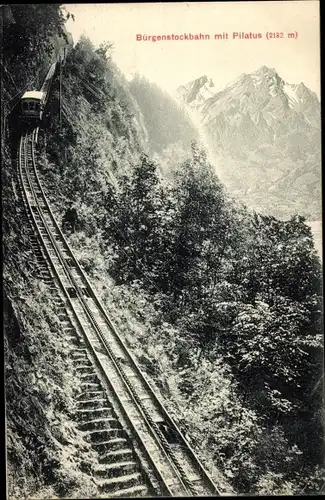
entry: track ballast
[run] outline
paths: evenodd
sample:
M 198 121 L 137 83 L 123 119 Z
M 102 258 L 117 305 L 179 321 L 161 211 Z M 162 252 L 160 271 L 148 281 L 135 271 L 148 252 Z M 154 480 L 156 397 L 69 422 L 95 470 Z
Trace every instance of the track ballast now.
M 52 212 L 38 177 L 35 160 L 35 150 L 38 130 L 34 129 L 24 133 L 20 140 L 18 165 L 20 181 L 26 209 L 34 229 L 34 246 L 40 247 L 44 262 L 43 278 L 57 295 L 59 314 L 66 328 L 67 337 L 71 343 L 77 370 L 85 389 L 76 402 L 76 415 L 83 430 L 87 430 L 94 447 L 99 453 L 101 465 L 91 471 L 100 490 L 112 496 L 220 496 L 219 491 L 178 428 L 158 398 L 118 333 L 70 248 Z

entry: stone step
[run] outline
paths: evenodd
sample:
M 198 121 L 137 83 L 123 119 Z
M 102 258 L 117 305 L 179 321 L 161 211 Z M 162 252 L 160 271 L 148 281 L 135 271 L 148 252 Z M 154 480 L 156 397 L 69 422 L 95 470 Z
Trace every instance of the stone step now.
M 80 374 L 79 377 L 83 383 L 84 382 L 99 383 L 99 380 L 95 372 L 91 374 Z
M 63 307 L 65 305 L 64 301 L 60 298 L 53 298 L 52 302 L 58 307 Z
M 127 488 L 121 488 L 116 491 L 110 492 L 110 498 L 116 498 L 120 497 L 124 498 L 137 497 L 146 496 L 150 497 L 148 493 L 148 489 L 144 484 L 143 486 L 142 484 Z M 106 498 L 108 497 L 104 496 L 101 498 Z
M 85 400 L 86 399 L 96 399 L 96 397 L 100 398 L 104 398 L 106 396 L 105 391 L 101 390 L 96 391 L 88 390 L 81 393 L 77 396 L 77 399 Z
M 83 356 L 79 357 L 73 357 L 76 368 L 79 367 L 92 367 L 93 365 L 90 360 L 86 357 L 82 357 Z M 77 336 L 76 332 L 75 335 L 76 336 Z M 72 333 L 73 332 L 69 333 L 72 334 Z
M 74 363 L 87 363 L 89 361 L 87 357 L 85 356 L 77 355 L 79 356 L 72 356 L 72 360 L 73 358 Z
M 100 429 L 94 429 L 88 432 L 88 434 L 90 438 L 93 443 L 98 443 L 109 440 L 113 438 L 120 438 L 124 437 L 124 430 L 119 426 L 117 427 L 108 428 Z
M 112 451 L 116 451 L 126 446 L 128 441 L 124 438 L 118 437 L 117 438 L 113 438 L 108 440 L 97 443 L 94 443 L 93 446 L 101 455 L 105 454 L 108 452 Z
M 107 464 L 103 464 L 92 468 L 93 474 L 102 477 L 115 477 L 123 473 L 130 473 L 136 469 L 137 465 L 135 461 L 131 460 L 117 461 L 113 463 Z
M 70 350 L 72 357 L 83 357 L 88 359 L 87 352 L 87 350 L 83 348 L 74 348 Z
M 70 319 L 69 319 L 66 314 L 63 319 L 61 321 L 61 325 L 64 330 L 71 330 L 72 327 Z
M 69 328 L 65 328 L 65 331 L 66 335 L 77 335 L 75 328 L 74 328 L 71 323 L 71 326 Z M 75 359 L 75 357 L 72 358 Z
M 40 265 L 38 268 L 38 274 L 39 278 L 44 279 L 49 279 L 53 280 L 53 278 L 50 274 L 46 268 L 40 268 Z
M 141 483 L 142 477 L 141 473 L 137 472 L 134 473 L 111 478 L 101 479 L 94 479 L 100 490 L 107 492 L 112 492 L 117 491 L 121 489 L 121 487 L 127 488 L 131 488 L 137 486 Z
M 88 365 L 84 364 L 75 366 L 75 370 L 79 373 L 86 374 L 86 373 L 91 374 L 93 373 L 93 367 L 90 362 L 90 364 Z
M 107 405 L 107 398 L 99 398 L 101 399 L 77 400 L 76 405 L 77 403 L 77 409 L 94 409 L 103 407 L 106 403 Z
M 112 417 L 99 417 L 94 419 L 79 423 L 79 428 L 84 431 L 92 431 L 96 429 L 105 429 L 109 426 L 114 426 L 116 425 L 118 421 L 116 418 Z
M 130 461 L 134 459 L 133 453 L 132 449 L 124 447 L 124 448 L 119 449 L 114 451 L 109 451 L 99 457 L 99 461 L 98 459 L 99 464 L 110 464 L 115 463 L 121 461 Z
M 93 390 L 97 390 L 101 389 L 101 386 L 98 380 L 98 382 L 92 382 L 84 381 L 80 383 L 80 386 L 82 390 L 89 390 L 87 389 Z
M 63 315 L 68 316 L 68 312 L 65 305 L 63 304 L 59 305 L 57 305 L 57 313 L 58 315 L 65 314 Z
M 113 421 L 114 417 L 113 412 L 113 408 L 108 407 L 110 406 L 104 406 L 106 407 L 92 409 L 86 408 L 83 410 L 76 410 L 76 413 L 79 419 L 83 422 L 88 421 L 95 420 L 99 418 L 111 418 Z

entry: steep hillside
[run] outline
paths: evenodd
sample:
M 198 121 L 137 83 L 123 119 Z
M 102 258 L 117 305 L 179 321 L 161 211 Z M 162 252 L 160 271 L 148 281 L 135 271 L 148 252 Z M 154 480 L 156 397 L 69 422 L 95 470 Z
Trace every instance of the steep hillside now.
M 69 343 L 65 338 L 65 333 L 58 317 L 58 311 L 51 289 L 40 280 L 37 258 L 31 245 L 29 229 L 24 215 L 19 187 L 15 173 L 11 168 L 9 155 L 5 156 L 4 163 L 5 171 L 3 178 L 4 221 L 5 227 L 3 245 L 4 271 L 3 276 L 4 333 L 6 417 L 7 496 L 11 499 L 44 498 L 57 498 L 72 496 L 79 498 L 96 496 L 97 490 L 91 478 L 82 468 L 83 461 L 91 463 L 93 459 L 90 445 L 85 439 L 73 417 L 76 394 L 80 389 L 80 381 L 73 367 Z
M 205 76 L 178 88 L 179 98 L 195 113 L 206 136 L 207 141 L 214 155 L 217 172 L 232 194 L 254 209 L 283 218 L 288 217 L 295 213 L 300 213 L 313 220 L 320 218 L 321 207 L 320 148 L 320 105 L 315 93 L 311 92 L 302 82 L 297 85 L 286 83 L 275 70 L 264 66 L 251 74 L 243 74 L 221 91 L 216 90 L 212 81 Z
M 61 45 L 64 19 L 57 5 L 17 5 L 13 5 L 4 22 L 4 51 L 2 59 L 2 103 L 6 120 L 2 121 L 3 133 L 1 148 L 2 170 L 3 246 L 3 282 L 5 379 L 6 447 L 7 497 L 11 499 L 33 498 L 84 497 L 95 496 L 97 491 L 91 478 L 82 469 L 83 459 L 93 461 L 89 444 L 84 439 L 73 418 L 75 395 L 81 386 L 72 364 L 70 349 L 58 316 L 58 310 L 50 289 L 40 278 L 39 264 L 31 244 L 29 224 L 24 210 L 17 174 L 18 129 L 16 120 L 15 135 L 11 135 L 8 126 L 10 115 L 6 116 L 26 85 L 40 85 L 40 71 L 45 70 L 56 44 Z
M 129 91 L 134 98 L 140 112 L 138 117 L 145 128 L 147 132 L 146 143 L 146 152 L 158 161 L 160 170 L 165 177 L 170 178 L 172 169 L 174 164 L 184 161 L 187 157 L 190 144 L 192 140 L 197 140 L 199 136 L 198 132 L 187 111 L 182 108 L 177 101 L 161 89 L 155 84 L 143 77 L 136 75 L 129 84 Z
M 13 5 L 9 6 L 2 6 L 7 9 L 7 14 L 1 11 L 1 19 L 3 23 L 3 35 L 1 48 L 2 54 L 1 64 L 2 92 L 5 115 L 10 111 L 21 93 L 28 88 L 39 88 L 49 66 L 53 53 L 60 44 L 64 43 L 66 35 L 64 25 L 65 19 L 58 5 L 47 4 L 40 6 L 33 4 L 29 4 L 28 8 L 23 8 L 19 5 Z
M 106 307 L 111 318 L 150 381 L 223 493 L 280 494 L 320 493 L 323 483 L 322 413 L 324 405 L 321 380 L 322 364 L 322 337 L 321 268 L 305 218 L 296 215 L 285 222 L 249 211 L 229 197 L 209 161 L 205 149 L 194 140 L 186 151 L 185 143 L 193 138 L 191 126 L 168 100 L 174 135 L 163 134 L 160 104 L 168 99 L 145 84 L 142 91 L 157 95 L 149 105 L 160 114 L 149 126 L 140 98 L 131 93 L 129 85 L 112 60 L 110 43 L 96 48 L 85 36 L 69 52 L 62 74 L 60 103 L 58 78 L 53 84 L 47 125 L 40 130 L 36 160 L 41 179 L 53 210 L 75 254 Z M 74 400 L 79 384 L 51 294 L 38 277 L 38 268 L 22 214 L 15 159 L 16 144 L 10 137 L 5 145 L 4 182 L 4 285 L 6 301 L 5 331 L 9 490 L 11 498 L 98 497 L 88 465 L 94 457 L 72 418 Z M 155 155 L 170 165 L 168 181 L 162 174 Z M 176 134 L 176 120 L 187 129 Z M 14 65 L 7 64 L 14 76 Z
M 219 484 L 225 484 L 220 475 L 220 470 L 236 490 L 242 492 L 294 492 L 317 489 L 321 451 L 316 442 L 322 432 L 319 413 L 322 395 L 316 390 L 310 399 L 305 395 L 313 391 L 319 377 L 321 349 L 320 322 L 320 268 L 309 229 L 300 215 L 282 223 L 273 217 L 253 215 L 229 198 L 208 161 L 206 153 L 194 140 L 184 162 L 170 150 L 169 162 L 173 166 L 171 179 L 167 182 L 160 174 L 160 165 L 140 150 L 148 145 L 139 139 L 142 128 L 136 121 L 138 111 L 123 79 L 110 60 L 109 52 L 96 50 L 83 38 L 70 54 L 65 70 L 63 116 L 61 128 L 56 113 L 39 163 L 45 185 L 59 220 L 67 227 L 69 207 L 75 207 L 77 218 L 65 231 L 77 257 L 95 285 L 114 321 L 168 408 L 193 441 L 196 450 Z M 89 73 L 102 94 L 90 92 Z M 312 428 L 306 426 L 306 414 L 314 423 Z M 291 362 L 290 349 L 297 364 Z
M 143 114 L 145 124 L 148 132 L 149 150 L 150 154 L 162 152 L 164 148 L 180 141 L 183 143 L 184 147 L 188 147 L 191 141 L 198 138 L 197 130 L 186 113 L 171 96 L 161 90 L 157 85 L 150 82 L 145 78 L 137 76 L 130 81 L 129 88 L 131 93 L 135 98 Z

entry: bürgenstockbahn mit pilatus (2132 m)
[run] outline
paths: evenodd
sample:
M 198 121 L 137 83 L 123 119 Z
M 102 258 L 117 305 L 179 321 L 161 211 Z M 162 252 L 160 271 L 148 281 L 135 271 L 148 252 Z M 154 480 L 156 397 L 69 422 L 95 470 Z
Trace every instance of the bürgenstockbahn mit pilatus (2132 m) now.
M 293 31 L 288 33 L 280 32 L 255 33 L 251 32 L 248 33 L 244 32 L 222 32 L 213 34 L 201 33 L 185 33 L 177 34 L 173 33 L 169 34 L 154 35 L 148 34 L 136 34 L 136 41 L 152 42 L 167 41 L 189 41 L 212 40 L 238 40 L 269 39 L 293 38 L 295 39 L 299 36 L 297 32 Z

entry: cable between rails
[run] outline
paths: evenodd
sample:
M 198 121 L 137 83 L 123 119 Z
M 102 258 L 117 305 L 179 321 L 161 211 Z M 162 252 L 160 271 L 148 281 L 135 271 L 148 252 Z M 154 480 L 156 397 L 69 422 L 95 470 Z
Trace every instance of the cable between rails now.
M 90 315 L 95 326 L 97 332 L 114 362 L 117 366 L 123 378 L 126 385 L 129 389 L 138 405 L 141 409 L 151 427 L 159 438 L 160 441 L 168 456 L 170 456 L 176 467 L 181 477 L 181 480 L 186 488 L 193 496 L 197 495 L 191 483 L 188 479 L 184 468 L 175 455 L 164 435 L 152 418 L 148 411 L 142 403 L 133 385 L 128 378 L 118 360 L 108 345 L 106 340 L 90 310 L 88 305 L 79 289 L 79 287 L 75 281 L 64 263 L 65 271 L 73 282 L 82 302 Z M 55 227 L 57 228 L 63 242 L 64 242 L 75 261 L 75 259 L 65 239 L 60 230 L 48 204 L 46 197 L 39 180 L 36 169 L 35 164 L 33 144 L 32 143 L 33 166 L 36 179 Z M 104 317 L 114 334 L 115 330 L 97 298 L 96 302 L 100 312 Z M 135 364 L 138 374 L 143 380 L 148 389 L 152 394 L 152 389 Z M 127 354 L 132 363 L 134 362 L 132 357 L 124 345 L 120 340 L 118 334 L 116 334 L 122 348 Z M 79 271 L 92 291 L 90 284 L 77 263 Z M 194 454 L 195 461 L 200 465 L 200 464 Z M 218 495 L 219 493 L 214 486 L 214 489 Z M 172 420 L 170 421 L 175 428 L 175 425 Z M 186 443 L 188 449 L 193 453 Z M 50 234 L 52 233 L 48 230 Z
M 26 174 L 30 187 L 30 189 L 35 199 L 39 216 L 50 240 L 65 272 L 72 285 L 74 285 L 84 306 L 86 305 L 79 287 L 73 278 L 73 276 L 67 268 L 63 257 L 59 248 L 58 247 L 45 219 L 41 209 L 39 201 L 35 193 L 35 189 L 34 187 L 28 171 L 28 149 L 27 151 L 28 143 L 28 134 L 21 139 L 19 158 L 21 179 L 22 185 L 24 188 L 24 180 L 22 176 L 22 171 L 21 167 L 23 156 L 23 149 L 24 151 L 24 155 Z M 42 235 L 40 232 L 39 224 L 36 220 L 32 211 L 31 211 L 34 223 L 38 229 L 38 232 L 41 239 L 47 255 L 50 260 L 55 271 L 55 273 L 60 282 L 65 294 L 76 317 L 79 325 L 83 331 L 84 329 L 78 317 L 78 313 L 76 312 L 66 291 L 56 268 L 56 266 L 47 249 Z M 158 476 L 164 485 L 165 492 L 171 496 L 172 496 L 171 492 L 165 483 L 160 473 L 140 437 L 132 424 L 131 425 L 141 443 L 144 447 L 149 458 Z M 35 129 L 32 134 L 32 149 L 31 154 L 33 162 L 33 166 L 35 169 L 35 165 L 33 143 L 35 136 Z M 91 345 L 91 341 L 87 340 L 90 346 L 97 360 L 97 356 L 94 349 Z M 115 391 L 116 396 L 123 408 L 124 407 Z M 27 195 L 25 190 L 26 203 L 29 204 Z M 85 309 L 90 311 L 87 303 Z M 43 192 L 44 199 L 46 200 L 44 193 Z M 120 364 L 116 363 L 118 368 Z M 88 336 L 85 334 L 86 340 Z M 123 411 L 127 414 L 126 410 Z M 98 362 L 100 364 L 99 359 Z
M 97 334 L 117 366 L 127 387 L 129 387 L 131 393 L 138 406 L 142 411 L 150 425 L 159 439 L 166 453 L 172 460 L 176 468 L 175 472 L 180 475 L 181 482 L 184 484 L 185 489 L 189 491 L 194 497 L 196 493 L 195 490 L 188 479 L 185 470 L 176 457 L 168 442 L 162 432 L 152 418 L 148 411 L 144 406 L 136 391 L 114 353 L 108 344 L 94 316 L 80 290 L 80 288 L 75 279 L 68 269 L 66 267 L 62 257 L 62 264 L 72 283 L 79 294 L 79 298 L 83 304 L 95 327 Z M 34 132 L 33 130 L 32 141 L 32 147 L 33 167 L 35 168 L 34 150 L 33 148 Z M 54 240 L 53 245 L 57 247 L 58 258 L 61 253 Z M 44 219 L 43 223 L 47 225 L 47 223 Z

